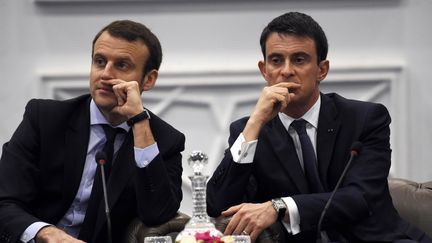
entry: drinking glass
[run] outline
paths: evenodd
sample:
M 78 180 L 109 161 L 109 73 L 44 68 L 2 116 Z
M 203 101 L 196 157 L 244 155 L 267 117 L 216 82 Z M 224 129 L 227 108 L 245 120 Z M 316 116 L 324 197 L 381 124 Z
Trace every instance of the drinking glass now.
M 169 236 L 153 236 L 151 237 L 145 237 L 144 242 L 145 243 L 172 243 L 171 237 Z
M 227 236 L 223 236 L 222 239 L 224 242 L 231 243 L 250 243 L 251 241 L 250 236 L 248 235 L 229 235 Z

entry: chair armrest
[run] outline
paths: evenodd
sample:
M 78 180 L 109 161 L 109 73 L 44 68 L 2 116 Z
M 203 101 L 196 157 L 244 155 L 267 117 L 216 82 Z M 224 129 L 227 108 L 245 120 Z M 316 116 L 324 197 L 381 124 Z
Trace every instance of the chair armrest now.
M 163 236 L 168 235 L 175 236 L 184 229 L 186 223 L 189 221 L 190 217 L 183 213 L 178 212 L 176 216 L 167 222 L 157 226 L 147 226 L 142 223 L 139 218 L 135 218 L 129 225 L 126 231 L 125 236 L 123 242 L 126 243 L 140 243 L 144 242 L 144 238 L 150 236 Z
M 388 181 L 390 191 L 393 201 L 394 206 L 402 218 L 424 231 L 428 236 L 432 237 L 432 181 L 424 183 L 419 183 L 405 179 L 391 178 Z

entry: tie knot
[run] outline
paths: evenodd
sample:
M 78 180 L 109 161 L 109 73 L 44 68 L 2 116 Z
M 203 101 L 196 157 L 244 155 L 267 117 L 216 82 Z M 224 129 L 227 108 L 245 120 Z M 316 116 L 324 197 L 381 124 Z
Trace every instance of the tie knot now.
M 297 119 L 299 120 L 294 120 L 291 124 L 291 125 L 296 131 L 299 135 L 302 134 L 306 134 L 306 124 L 307 122 L 303 119 Z
M 124 133 L 125 132 L 124 129 L 120 128 L 111 127 L 110 125 L 106 124 L 102 124 L 103 129 L 105 133 L 107 140 L 113 142 L 115 139 L 116 135 L 120 133 Z

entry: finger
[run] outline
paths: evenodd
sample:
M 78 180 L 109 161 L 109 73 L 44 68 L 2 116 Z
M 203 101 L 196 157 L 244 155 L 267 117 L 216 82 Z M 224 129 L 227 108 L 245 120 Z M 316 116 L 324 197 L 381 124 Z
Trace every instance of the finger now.
M 118 105 L 121 106 L 124 104 L 127 99 L 127 93 L 126 95 L 125 85 L 123 84 L 116 84 L 118 85 L 114 85 L 113 88 L 114 94 L 116 95 L 117 99 Z
M 293 93 L 289 93 L 288 98 L 291 99 L 296 95 Z
M 126 81 L 125 80 L 117 79 L 111 79 L 107 80 L 103 80 L 101 81 L 103 84 L 112 86 L 122 83 L 126 83 Z
M 263 91 L 263 93 L 262 97 L 266 99 L 271 99 L 275 97 L 281 96 L 285 96 L 289 93 L 287 88 L 283 87 L 270 87 Z
M 250 231 L 247 231 L 248 224 L 250 223 L 252 216 L 254 212 L 253 205 L 249 204 L 244 204 L 240 209 L 232 218 L 238 222 L 236 227 L 233 232 L 233 234 L 238 235 L 245 234 L 249 234 Z
M 222 215 L 228 217 L 233 215 L 241 208 L 243 204 L 241 204 L 239 205 L 233 206 L 229 208 L 221 213 Z
M 279 83 L 276 85 L 271 87 L 274 88 L 278 92 L 282 94 L 287 93 L 292 93 L 301 88 L 301 85 L 296 83 L 288 82 L 281 82 L 283 83 Z
M 242 216 L 244 217 L 239 217 L 238 223 L 234 231 L 233 232 L 234 236 L 235 235 L 249 234 L 250 231 L 247 231 L 247 225 L 249 222 L 246 217 Z
M 224 234 L 225 235 L 232 235 L 235 229 L 236 229 L 239 222 L 239 221 L 238 217 L 234 217 L 236 216 L 232 217 L 225 229 Z
M 286 94 L 284 97 L 284 100 L 280 102 L 281 106 L 280 104 L 280 108 L 279 112 L 283 112 L 287 107 L 290 102 L 291 95 L 295 95 L 293 94 L 288 94 L 290 93 Z
M 278 83 L 274 85 L 273 86 L 273 87 L 277 87 L 292 88 L 300 87 L 301 85 L 299 83 L 291 82 L 281 82 L 279 83 Z
M 287 93 L 283 95 L 281 94 L 275 94 L 273 98 L 274 100 L 273 102 L 279 106 L 275 106 L 275 109 L 279 111 L 284 109 L 288 104 L 288 100 L 287 99 L 289 96 L 289 94 Z
M 251 242 L 255 242 L 258 237 L 259 233 L 258 233 L 255 231 L 253 231 L 253 232 L 249 234 L 250 238 L 251 238 Z
M 117 99 L 117 105 L 119 106 L 123 106 L 125 102 L 125 99 L 124 99 L 122 94 L 121 93 L 118 89 L 113 89 L 114 91 L 114 93 Z
M 288 94 L 289 93 L 289 89 L 285 87 L 273 87 L 273 92 L 277 94 L 284 95 Z
M 274 91 L 280 94 L 287 95 L 291 95 L 296 93 L 301 87 L 299 86 L 295 86 L 291 87 L 276 87 L 274 88 L 278 91 Z
M 127 84 L 125 83 L 120 83 L 115 85 L 114 84 L 113 89 L 116 94 L 117 95 L 123 98 L 126 98 L 127 90 Z
M 252 226 L 251 228 L 248 224 L 243 230 L 241 234 L 244 235 L 249 235 L 249 236 L 253 234 L 254 230 Z
M 250 223 L 246 229 L 244 230 L 247 232 L 251 239 L 251 242 L 255 242 L 258 237 L 263 231 L 266 228 L 270 226 L 271 225 L 267 225 L 263 227 L 257 224 Z

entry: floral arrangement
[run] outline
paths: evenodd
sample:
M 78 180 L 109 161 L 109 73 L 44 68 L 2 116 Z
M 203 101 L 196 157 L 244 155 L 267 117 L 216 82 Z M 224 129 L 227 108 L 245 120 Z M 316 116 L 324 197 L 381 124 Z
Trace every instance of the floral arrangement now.
M 234 241 L 234 237 L 230 236 L 225 236 L 221 237 L 217 236 L 212 236 L 210 235 L 210 231 L 205 231 L 207 232 L 196 232 L 194 236 L 192 235 L 187 235 L 183 237 L 180 241 L 176 241 L 176 243 L 233 243 Z

